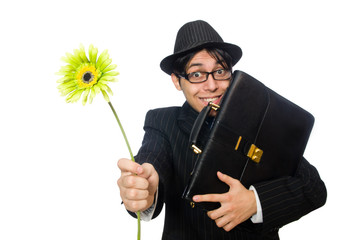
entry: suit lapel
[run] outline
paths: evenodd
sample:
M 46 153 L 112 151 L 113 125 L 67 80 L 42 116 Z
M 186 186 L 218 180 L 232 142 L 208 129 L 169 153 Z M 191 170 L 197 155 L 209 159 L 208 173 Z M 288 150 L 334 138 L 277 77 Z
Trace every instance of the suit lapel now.
M 198 112 L 193 109 L 187 102 L 185 102 L 181 109 L 180 113 L 178 119 L 177 117 L 178 124 L 181 130 L 189 136 L 191 132 L 193 125 L 198 115 Z

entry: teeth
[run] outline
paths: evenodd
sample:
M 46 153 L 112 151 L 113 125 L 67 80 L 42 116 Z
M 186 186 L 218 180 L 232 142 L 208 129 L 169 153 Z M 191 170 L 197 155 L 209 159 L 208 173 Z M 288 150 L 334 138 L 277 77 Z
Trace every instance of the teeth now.
M 219 98 L 204 98 L 204 101 L 210 102 L 211 101 L 212 102 L 218 99 Z

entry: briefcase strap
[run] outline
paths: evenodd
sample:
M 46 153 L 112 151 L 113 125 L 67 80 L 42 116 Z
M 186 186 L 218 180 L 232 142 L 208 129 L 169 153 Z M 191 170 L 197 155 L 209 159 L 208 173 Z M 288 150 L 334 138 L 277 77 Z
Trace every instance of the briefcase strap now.
M 219 106 L 211 102 L 209 102 L 209 104 L 203 108 L 201 112 L 199 114 L 192 128 L 189 140 L 190 145 L 193 150 L 196 154 L 199 154 L 203 151 L 196 145 L 199 137 L 200 132 L 205 121 L 207 117 L 212 110 L 216 112 L 219 108 Z

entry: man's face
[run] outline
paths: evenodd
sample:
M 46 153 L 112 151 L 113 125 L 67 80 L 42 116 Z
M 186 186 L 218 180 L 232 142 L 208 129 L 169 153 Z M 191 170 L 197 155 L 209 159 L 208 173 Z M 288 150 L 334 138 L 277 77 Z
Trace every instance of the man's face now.
M 175 86 L 178 90 L 182 90 L 185 96 L 188 103 L 199 113 L 210 101 L 216 104 L 219 104 L 221 99 L 230 83 L 230 80 L 214 80 L 211 74 L 208 77 L 207 81 L 200 83 L 191 83 L 183 78 L 180 79 L 173 74 L 171 76 Z M 219 69 L 223 69 L 222 65 L 215 60 L 212 56 L 210 56 L 206 50 L 202 50 L 196 54 L 189 62 L 186 67 L 186 74 L 193 72 L 211 72 L 215 71 Z

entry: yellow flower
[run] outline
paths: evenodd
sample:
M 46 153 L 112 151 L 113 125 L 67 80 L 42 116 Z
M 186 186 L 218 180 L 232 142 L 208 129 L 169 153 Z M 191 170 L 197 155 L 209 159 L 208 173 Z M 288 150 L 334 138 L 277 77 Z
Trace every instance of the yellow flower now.
M 88 53 L 89 59 L 87 56 L 83 45 L 80 45 L 80 49 L 75 49 L 74 54 L 66 53 L 66 56 L 61 59 L 68 64 L 66 66 L 62 66 L 60 70 L 57 74 L 59 75 L 63 75 L 63 77 L 57 81 L 59 84 L 58 88 L 62 96 L 66 96 L 66 102 L 77 102 L 82 97 L 83 106 L 88 102 L 91 104 L 96 94 L 102 92 L 104 99 L 110 103 L 109 94 L 113 94 L 111 89 L 107 85 L 108 83 L 117 81 L 115 77 L 120 73 L 113 71 L 116 67 L 116 64 L 111 64 L 112 61 L 109 57 L 108 51 L 104 50 L 97 59 L 98 49 L 90 45 Z
M 66 102 L 77 102 L 83 94 L 83 98 L 82 101 L 84 106 L 88 100 L 90 104 L 97 93 L 102 92 L 104 98 L 108 103 L 116 119 L 125 140 L 132 161 L 135 161 L 134 157 L 132 152 L 124 130 L 116 112 L 111 102 L 107 93 L 114 95 L 106 83 L 117 81 L 115 77 L 120 73 L 113 71 L 116 67 L 116 64 L 111 64 L 112 61 L 109 57 L 108 51 L 106 50 L 101 53 L 97 60 L 98 49 L 90 45 L 88 53 L 89 58 L 87 58 L 83 45 L 80 45 L 80 49 L 75 49 L 74 54 L 66 53 L 66 57 L 63 57 L 62 60 L 69 64 L 62 66 L 60 70 L 57 74 L 60 75 L 65 75 L 57 81 L 59 84 L 58 88 L 62 96 L 67 96 Z M 141 233 L 140 212 L 137 212 L 138 231 L 137 238 L 139 240 Z

